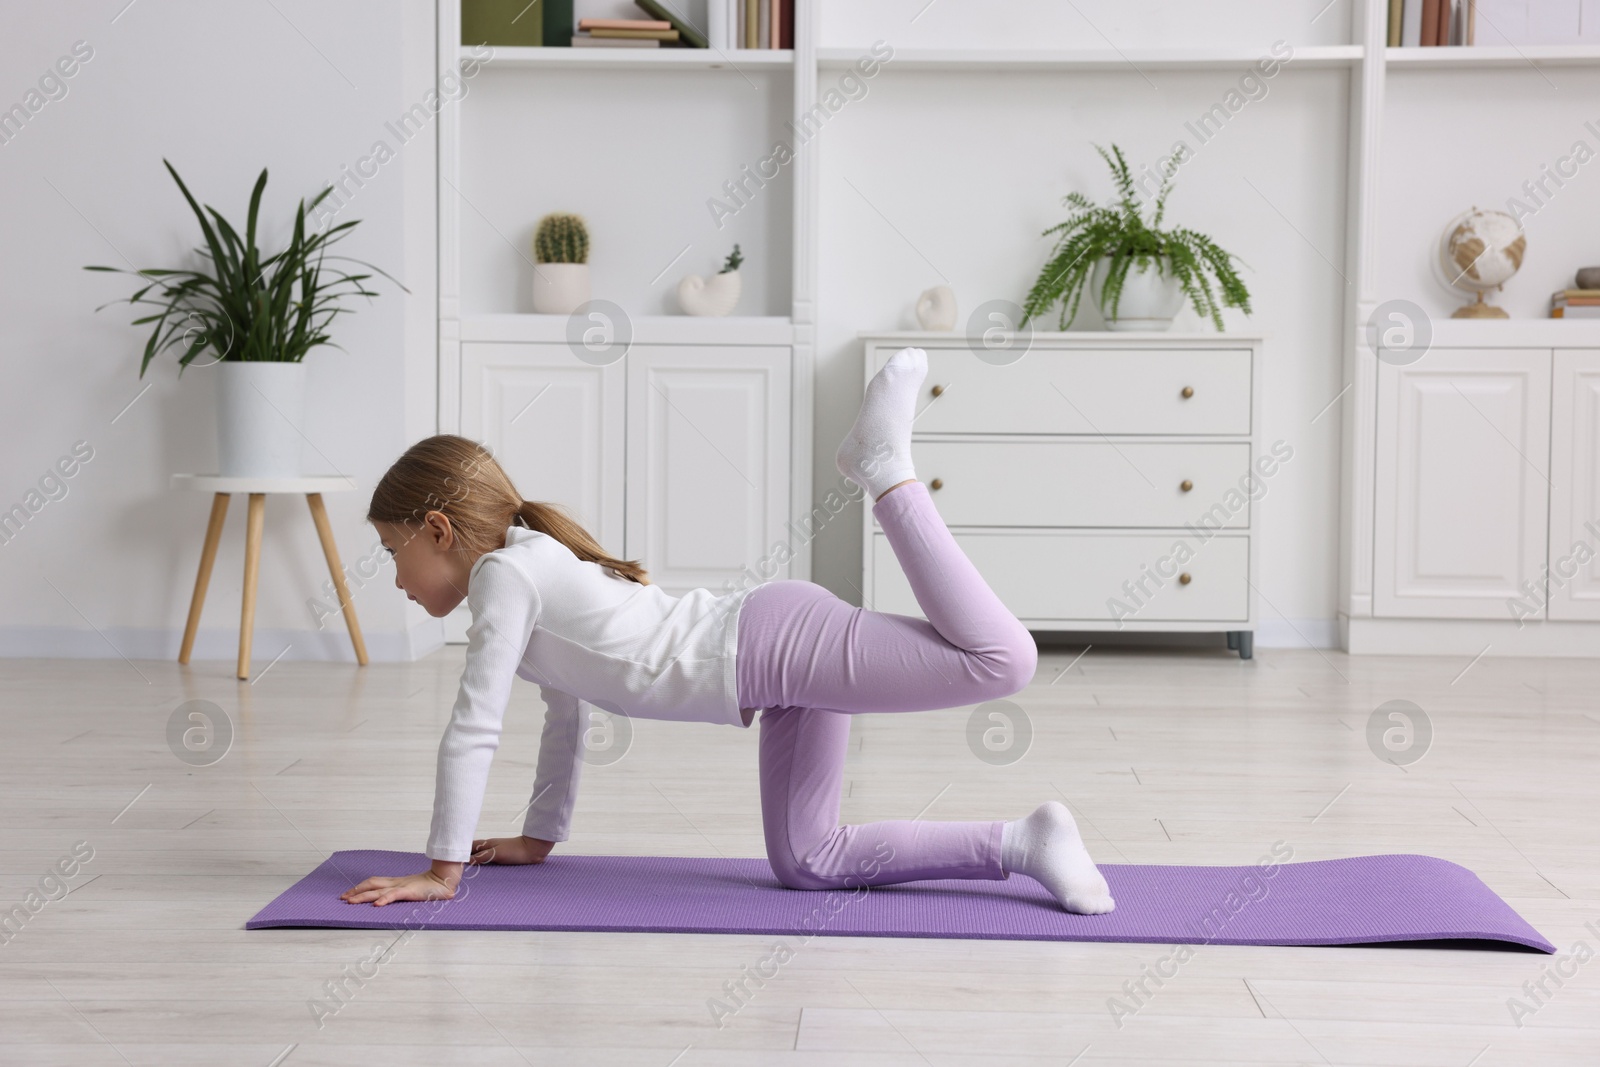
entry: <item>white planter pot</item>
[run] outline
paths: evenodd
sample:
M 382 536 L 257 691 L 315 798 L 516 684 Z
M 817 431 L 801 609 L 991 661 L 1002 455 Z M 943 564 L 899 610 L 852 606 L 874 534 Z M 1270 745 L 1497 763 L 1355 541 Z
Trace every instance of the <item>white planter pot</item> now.
M 303 362 L 222 361 L 207 368 L 215 376 L 218 443 L 218 473 L 223 476 L 296 477 L 301 475 L 306 367 Z
M 1170 259 L 1162 258 L 1163 274 L 1153 261 L 1142 268 L 1137 262 L 1130 266 L 1121 291 L 1115 320 L 1102 300 L 1102 290 L 1109 269 L 1110 258 L 1103 258 L 1096 262 L 1090 277 L 1090 295 L 1101 312 L 1109 330 L 1118 331 L 1146 330 L 1167 330 L 1183 304 L 1184 294 L 1181 285 L 1171 273 Z
M 741 294 L 742 284 L 739 271 L 735 270 L 717 274 L 707 278 L 695 275 L 685 276 L 678 285 L 677 294 L 681 306 L 688 315 L 717 317 L 729 315 L 737 304 Z
M 532 296 L 534 312 L 544 314 L 569 314 L 590 300 L 590 276 L 588 263 L 541 263 L 536 265 L 532 285 Z

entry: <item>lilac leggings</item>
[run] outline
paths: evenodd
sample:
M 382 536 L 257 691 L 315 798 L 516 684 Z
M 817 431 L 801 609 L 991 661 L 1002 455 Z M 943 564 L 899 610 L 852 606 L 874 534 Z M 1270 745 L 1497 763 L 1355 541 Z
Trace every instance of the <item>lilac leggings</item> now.
M 909 819 L 840 826 L 838 822 L 843 769 L 852 714 L 932 710 L 974 704 L 1016 693 L 1033 679 L 1038 653 L 1030 634 L 999 600 L 955 542 L 920 481 L 890 491 L 872 507 L 928 620 L 853 607 L 811 581 L 779 580 L 757 587 L 745 598 L 737 623 L 737 676 L 740 707 L 761 708 L 759 770 L 765 841 L 769 860 L 779 881 L 792 888 L 839 888 L 941 878 L 999 880 L 1008 876 L 999 863 L 1003 821 L 928 821 Z

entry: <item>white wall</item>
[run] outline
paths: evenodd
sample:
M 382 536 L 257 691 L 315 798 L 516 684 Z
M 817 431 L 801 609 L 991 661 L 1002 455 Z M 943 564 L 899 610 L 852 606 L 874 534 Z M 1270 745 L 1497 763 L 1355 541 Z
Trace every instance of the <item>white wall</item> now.
M 142 268 L 194 265 L 199 228 L 161 160 L 168 157 L 194 193 L 241 228 L 253 181 L 264 165 L 270 169 L 262 213 L 267 248 L 285 241 L 295 201 L 311 196 L 386 138 L 385 123 L 422 98 L 434 79 L 432 3 L 278 1 L 274 4 L 110 3 L 13 6 L 0 42 L 0 108 L 18 101 L 79 40 L 93 55 L 0 151 L 0 318 L 7 326 L 0 412 L 0 508 L 20 503 L 75 441 L 87 441 L 94 455 L 0 552 L 0 655 L 176 656 L 209 508 L 208 497 L 168 490 L 170 473 L 216 469 L 211 383 L 203 369 L 177 374 L 176 355 L 161 356 L 140 382 L 137 370 L 146 332 L 126 302 L 94 314 L 95 306 L 132 294 L 133 278 L 81 271 L 90 263 Z M 400 451 L 435 427 L 434 142 L 431 134 L 410 141 L 368 181 L 339 217 L 364 220 L 337 249 L 383 267 L 412 290 L 408 297 L 388 282 L 335 326 L 334 337 L 347 351 L 323 347 L 308 355 L 307 472 L 352 475 L 362 490 L 325 497 L 341 552 L 352 566 L 375 541 L 362 516 L 373 484 Z M 307 603 L 328 576 L 303 497 L 268 498 L 255 645 L 259 665 L 289 645 L 292 658 L 354 658 L 337 617 L 319 634 Z M 388 567 L 355 598 L 373 657 L 407 658 L 441 638 L 441 628 L 395 590 Z M 237 653 L 245 502 L 234 499 L 213 579 L 195 656 L 227 659 Z

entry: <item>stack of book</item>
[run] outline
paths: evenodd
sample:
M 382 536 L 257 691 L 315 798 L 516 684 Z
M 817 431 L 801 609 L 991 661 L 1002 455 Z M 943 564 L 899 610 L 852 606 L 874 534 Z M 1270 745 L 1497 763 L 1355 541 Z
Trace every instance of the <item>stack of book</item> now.
M 1600 319 L 1600 289 L 1569 289 L 1555 292 L 1552 297 L 1550 317 L 1569 319 L 1579 318 L 1590 319 Z
M 666 20 L 584 18 L 579 21 L 578 28 L 571 41 L 572 47 L 615 47 L 658 48 L 665 42 L 678 45 L 682 37 L 679 32 Z
M 651 17 L 647 19 L 611 19 L 585 18 L 579 21 L 577 33 L 572 36 L 571 45 L 575 47 L 607 47 L 658 48 L 664 45 L 704 49 L 709 43 L 704 33 L 674 11 L 656 0 L 635 0 L 636 5 Z

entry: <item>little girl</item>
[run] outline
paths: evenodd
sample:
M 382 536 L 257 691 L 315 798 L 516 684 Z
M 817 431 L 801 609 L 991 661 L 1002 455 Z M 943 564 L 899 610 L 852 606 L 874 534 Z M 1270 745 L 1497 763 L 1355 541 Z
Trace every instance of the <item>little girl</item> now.
M 456 435 L 431 436 L 408 449 L 376 486 L 368 515 L 396 564 L 396 584 L 435 617 L 447 616 L 465 597 L 472 617 L 460 689 L 439 749 L 427 871 L 401 877 L 371 877 L 341 894 L 351 904 L 452 898 L 466 863 L 537 864 L 567 835 L 576 799 L 585 704 L 632 717 L 748 726 L 760 708 L 759 770 L 766 853 L 778 881 L 791 888 L 816 889 L 892 884 L 922 879 L 1005 879 L 1014 871 L 1037 879 L 1068 912 L 1107 913 L 1115 904 L 1065 805 L 1050 800 L 1022 819 L 956 822 L 901 820 L 839 826 L 840 788 L 852 714 L 955 708 L 1017 693 L 1033 678 L 1038 653 L 1029 633 L 996 597 L 954 541 L 910 463 L 911 425 L 927 364 L 924 351 L 907 348 L 895 354 L 869 383 L 858 418 L 836 454 L 839 471 L 864 489 L 927 620 L 852 607 L 811 581 L 781 580 L 719 596 L 704 588 L 676 598 L 649 583 L 638 563 L 610 558 L 584 530 L 551 506 L 523 500 L 500 466 L 479 446 Z M 472 839 L 514 675 L 538 683 L 546 709 L 534 789 L 519 838 Z

